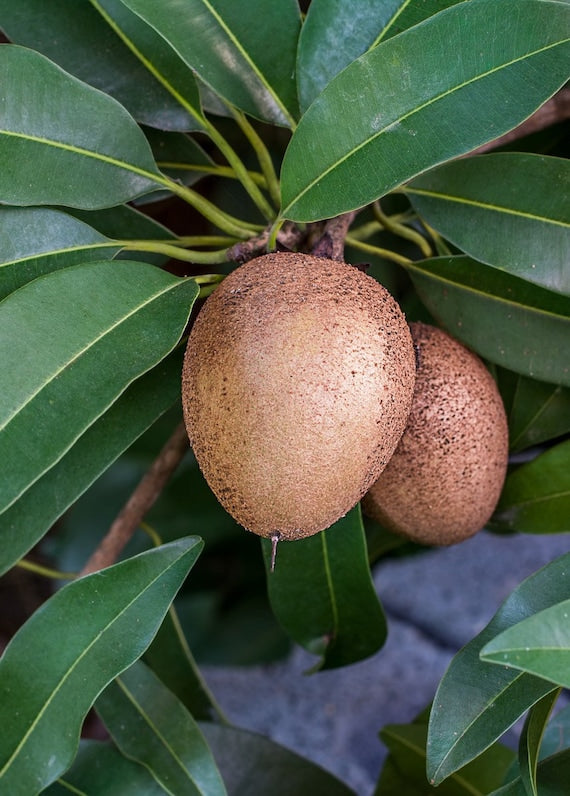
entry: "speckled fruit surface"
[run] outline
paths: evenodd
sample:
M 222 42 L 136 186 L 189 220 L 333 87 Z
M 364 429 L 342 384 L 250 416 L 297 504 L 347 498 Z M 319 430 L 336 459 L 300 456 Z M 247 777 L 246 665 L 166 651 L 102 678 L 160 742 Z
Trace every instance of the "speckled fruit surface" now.
M 409 329 L 395 300 L 380 284 L 352 266 L 303 254 L 283 253 L 260 256 L 232 272 L 206 301 L 189 336 L 183 371 L 183 409 L 190 441 L 205 478 L 223 506 L 243 526 L 261 536 L 285 539 L 303 538 L 328 527 L 354 506 L 385 467 L 404 429 L 411 404 L 415 375 L 415 356 Z
M 420 543 L 445 546 L 461 541 L 484 527 L 498 502 L 506 474 L 508 454 L 508 426 L 503 404 L 494 380 L 479 358 L 443 331 L 423 323 L 412 323 L 411 330 L 419 361 L 414 398 L 406 429 L 390 462 L 363 501 L 364 511 L 386 527 Z

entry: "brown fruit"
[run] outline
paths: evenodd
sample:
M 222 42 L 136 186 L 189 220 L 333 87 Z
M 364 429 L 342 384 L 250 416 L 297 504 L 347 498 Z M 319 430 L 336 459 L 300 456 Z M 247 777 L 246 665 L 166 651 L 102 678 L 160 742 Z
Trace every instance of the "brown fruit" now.
M 183 407 L 188 434 L 198 462 L 209 485 L 227 511 L 246 528 L 262 536 L 288 540 L 309 536 L 328 527 L 354 506 L 386 465 L 403 431 L 410 408 L 415 377 L 415 358 L 409 329 L 396 302 L 381 285 L 352 266 L 303 254 L 286 253 L 261 256 L 233 271 L 206 301 L 189 336 L 183 371 Z
M 411 330 L 419 361 L 413 403 L 406 429 L 390 462 L 363 501 L 363 510 L 389 529 L 420 543 L 432 545 L 447 545 L 462 541 L 484 527 L 498 502 L 506 474 L 508 451 L 508 427 L 503 404 L 494 380 L 479 358 L 444 332 L 434 327 L 420 323 L 412 323 Z

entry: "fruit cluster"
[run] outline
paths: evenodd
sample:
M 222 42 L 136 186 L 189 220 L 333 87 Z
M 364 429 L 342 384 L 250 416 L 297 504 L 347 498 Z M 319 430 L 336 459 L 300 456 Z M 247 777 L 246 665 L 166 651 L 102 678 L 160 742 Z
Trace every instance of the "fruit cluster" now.
M 183 409 L 190 442 L 206 480 L 225 509 L 246 529 L 274 540 L 296 540 L 328 528 L 363 498 L 363 510 L 389 529 L 424 544 L 451 544 L 470 536 L 486 524 L 499 498 L 507 468 L 508 436 L 505 413 L 495 382 L 479 358 L 439 329 L 419 323 L 408 325 L 396 301 L 378 282 L 352 266 L 300 253 L 279 253 L 259 257 L 233 271 L 206 301 L 189 336 L 183 371 Z

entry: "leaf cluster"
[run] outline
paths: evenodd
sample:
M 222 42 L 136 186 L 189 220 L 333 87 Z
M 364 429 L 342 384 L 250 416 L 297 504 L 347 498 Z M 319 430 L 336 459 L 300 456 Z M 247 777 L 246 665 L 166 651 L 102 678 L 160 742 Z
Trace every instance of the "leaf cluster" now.
M 565 124 L 545 122 L 530 136 L 511 135 L 561 89 L 568 77 L 570 4 L 556 0 L 361 0 L 312 0 L 304 14 L 295 0 L 0 0 L 0 203 L 0 572 L 47 562 L 59 568 L 53 596 L 19 629 L 0 659 L 0 792 L 24 796 L 41 792 L 101 794 L 350 793 L 349 787 L 301 757 L 229 724 L 194 660 L 247 663 L 284 654 L 291 639 L 316 655 L 315 670 L 349 665 L 382 649 L 387 623 L 372 584 L 369 566 L 391 551 L 407 552 L 400 539 L 362 518 L 358 505 L 332 529 L 280 550 L 277 571 L 270 573 L 271 550 L 243 534 L 216 504 L 189 453 L 119 562 L 61 586 L 65 571 L 78 572 L 180 418 L 179 385 L 182 350 L 193 310 L 235 264 L 270 248 L 313 250 L 338 218 L 353 213 L 344 241 L 346 261 L 369 260 L 369 273 L 393 290 L 409 318 L 435 321 L 485 359 L 497 380 L 509 418 L 511 467 L 489 530 L 498 533 L 568 533 L 570 512 L 570 372 L 567 353 L 570 322 L 570 171 L 562 146 Z M 412 724 L 385 727 L 381 736 L 390 751 L 376 794 L 432 792 L 498 794 L 562 794 L 570 772 L 567 710 L 549 719 L 561 688 L 569 688 L 569 557 L 562 556 L 517 587 L 487 627 L 454 658 L 428 710 Z M 110 738 L 107 742 L 79 741 L 81 726 L 93 705 Z M 503 733 L 526 713 L 517 757 L 499 743 Z

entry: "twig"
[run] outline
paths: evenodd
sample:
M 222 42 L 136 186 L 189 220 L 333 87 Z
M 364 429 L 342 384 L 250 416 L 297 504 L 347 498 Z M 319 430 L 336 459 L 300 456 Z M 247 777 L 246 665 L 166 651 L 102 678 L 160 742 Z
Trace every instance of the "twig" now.
M 114 563 L 125 546 L 131 538 L 143 519 L 159 496 L 188 449 L 188 438 L 183 422 L 175 430 L 114 521 L 105 537 L 87 562 L 80 574 L 82 576 L 97 571 Z
M 226 251 L 227 260 L 242 264 L 263 254 L 267 253 L 267 249 L 272 230 L 272 226 L 268 226 L 262 233 L 245 241 L 237 243 Z M 304 234 L 296 225 L 291 222 L 285 222 L 277 235 L 277 242 L 282 250 L 293 250 L 302 239 Z
M 481 154 L 505 145 L 531 134 L 538 132 L 556 123 L 562 122 L 570 118 L 570 88 L 564 88 L 544 104 L 530 117 L 517 127 L 496 139 L 483 145 L 468 153 L 468 155 Z
M 358 211 L 352 211 L 330 219 L 326 223 L 322 234 L 312 249 L 312 255 L 339 261 L 344 261 L 344 253 L 345 239 L 349 229 Z

